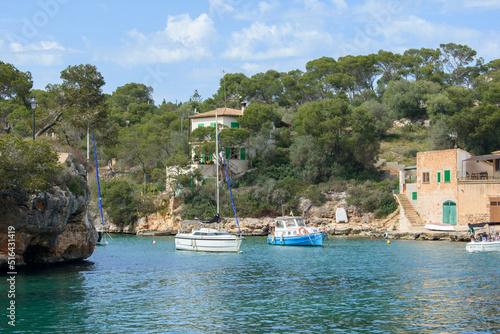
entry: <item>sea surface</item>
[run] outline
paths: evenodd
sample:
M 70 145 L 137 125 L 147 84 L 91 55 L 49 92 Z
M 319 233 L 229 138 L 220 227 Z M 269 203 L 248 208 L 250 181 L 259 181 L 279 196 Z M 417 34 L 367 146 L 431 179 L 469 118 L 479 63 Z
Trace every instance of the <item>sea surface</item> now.
M 99 247 L 87 261 L 31 271 L 19 272 L 16 276 L 16 327 L 9 326 L 7 315 L 9 285 L 4 275 L 0 284 L 2 317 L 0 327 L 1 333 L 500 333 L 500 252 L 468 254 L 465 249 L 465 243 L 391 240 L 389 245 L 385 239 L 353 238 L 344 237 L 330 238 L 323 248 L 268 246 L 264 237 L 250 237 L 246 239 L 239 254 L 197 253 L 174 250 L 174 237 L 147 237 L 112 235 L 107 246 Z

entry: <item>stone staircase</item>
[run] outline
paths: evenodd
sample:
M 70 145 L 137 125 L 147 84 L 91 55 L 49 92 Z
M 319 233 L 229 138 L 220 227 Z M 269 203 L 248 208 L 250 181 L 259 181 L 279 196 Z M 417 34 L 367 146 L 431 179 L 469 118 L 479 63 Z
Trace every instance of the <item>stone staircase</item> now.
M 406 196 L 405 194 L 397 194 L 396 196 L 400 206 L 400 209 L 403 211 L 406 218 L 411 225 L 413 229 L 423 229 L 425 225 L 424 221 L 422 219 L 419 215 L 418 213 L 413 206 L 411 202 Z

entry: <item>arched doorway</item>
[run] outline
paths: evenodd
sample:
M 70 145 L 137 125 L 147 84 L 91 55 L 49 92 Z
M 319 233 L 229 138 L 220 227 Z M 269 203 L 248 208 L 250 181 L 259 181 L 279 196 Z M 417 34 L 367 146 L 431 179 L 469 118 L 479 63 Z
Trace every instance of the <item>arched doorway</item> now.
M 456 203 L 452 201 L 447 201 L 443 203 L 443 223 L 447 224 L 456 225 L 457 223 L 457 216 Z

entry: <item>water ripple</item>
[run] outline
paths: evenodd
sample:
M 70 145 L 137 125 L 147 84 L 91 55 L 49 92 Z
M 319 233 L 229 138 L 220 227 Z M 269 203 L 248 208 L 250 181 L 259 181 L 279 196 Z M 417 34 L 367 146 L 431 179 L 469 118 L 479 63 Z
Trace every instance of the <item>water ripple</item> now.
M 155 238 L 156 244 L 149 237 L 116 236 L 116 243 L 97 249 L 87 263 L 49 269 L 40 272 L 19 274 L 17 280 L 18 330 L 13 332 L 61 333 L 309 333 L 500 333 L 500 267 L 500 254 L 467 254 L 462 243 L 394 241 L 389 247 L 383 240 L 332 238 L 324 248 L 267 246 L 264 238 L 250 238 L 246 240 L 243 254 L 211 254 L 174 251 L 173 237 Z M 5 292 L 6 286 L 3 282 L 0 286 Z

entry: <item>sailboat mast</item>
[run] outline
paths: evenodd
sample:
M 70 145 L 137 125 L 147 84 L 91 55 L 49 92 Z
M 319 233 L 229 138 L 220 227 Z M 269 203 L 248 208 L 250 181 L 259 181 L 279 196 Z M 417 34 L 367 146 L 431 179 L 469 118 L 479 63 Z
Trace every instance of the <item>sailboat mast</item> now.
M 217 107 L 215 113 L 215 117 L 216 123 L 215 121 L 216 133 L 216 170 L 216 195 L 217 211 L 217 215 L 219 215 L 219 166 L 219 162 L 218 143 L 218 139 L 217 141 L 218 135 L 218 109 Z M 218 222 L 217 229 L 219 229 L 219 224 Z

